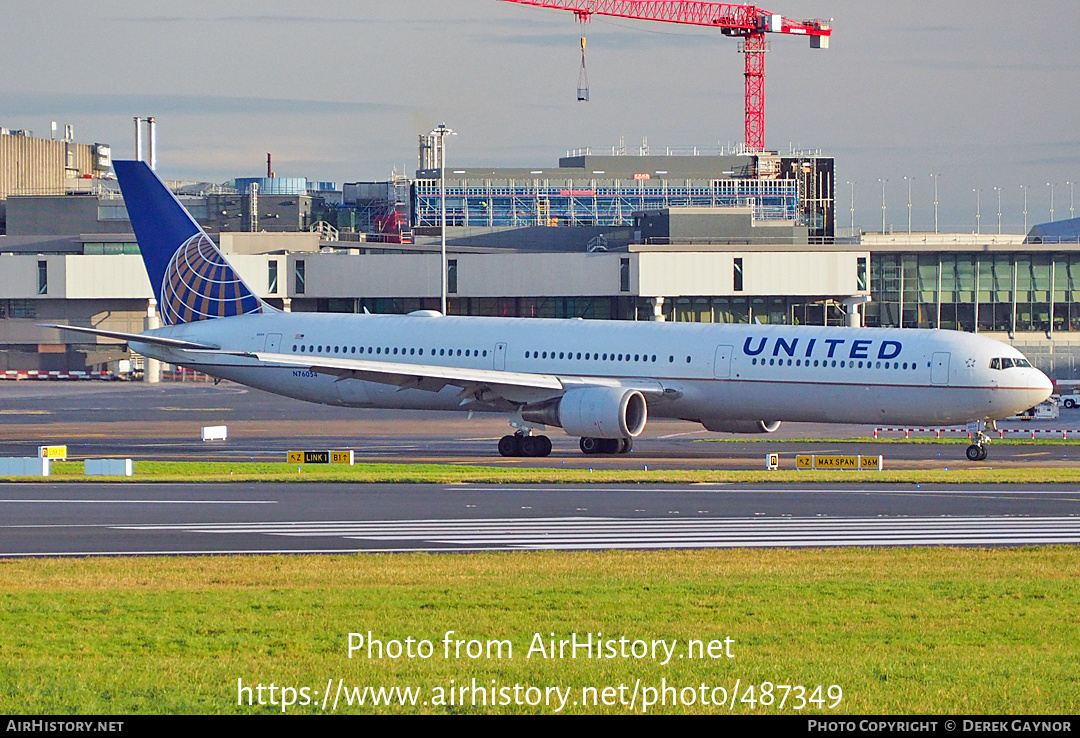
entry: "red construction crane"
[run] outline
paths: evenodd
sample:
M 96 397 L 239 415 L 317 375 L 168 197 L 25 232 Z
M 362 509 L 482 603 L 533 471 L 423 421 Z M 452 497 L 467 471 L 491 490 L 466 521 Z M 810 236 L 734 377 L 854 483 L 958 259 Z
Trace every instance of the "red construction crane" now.
M 687 0 L 564 0 L 560 2 L 545 0 L 500 0 L 506 2 L 572 11 L 580 22 L 587 22 L 594 14 L 719 28 L 724 35 L 742 37 L 741 50 L 745 55 L 745 145 L 749 151 L 764 151 L 764 54 L 767 50 L 765 33 L 779 33 L 809 36 L 811 48 L 827 48 L 831 31 L 828 21 L 818 20 L 794 21 L 754 6 L 712 2 L 699 2 Z

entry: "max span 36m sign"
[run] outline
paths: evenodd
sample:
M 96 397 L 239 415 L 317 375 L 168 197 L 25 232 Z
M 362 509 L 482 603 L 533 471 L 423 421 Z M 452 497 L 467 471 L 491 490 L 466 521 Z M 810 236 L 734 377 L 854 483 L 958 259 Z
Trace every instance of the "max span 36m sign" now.
M 883 470 L 883 456 L 849 455 L 796 455 L 796 470 L 822 469 L 865 470 Z

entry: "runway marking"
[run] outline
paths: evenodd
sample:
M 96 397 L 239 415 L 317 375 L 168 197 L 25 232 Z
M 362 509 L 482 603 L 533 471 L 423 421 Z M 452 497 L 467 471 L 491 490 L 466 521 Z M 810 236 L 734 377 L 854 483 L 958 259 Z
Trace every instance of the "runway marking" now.
M 162 411 L 175 412 L 231 412 L 232 408 L 218 407 L 208 407 L 206 408 L 194 407 L 164 406 L 162 407 L 155 407 L 151 409 Z
M 810 488 L 801 487 L 781 488 L 763 488 L 748 486 L 735 482 L 691 482 L 681 486 L 654 486 L 647 484 L 615 487 L 604 484 L 596 485 L 475 486 L 465 483 L 453 486 L 453 491 L 502 492 L 604 492 L 618 493 L 710 491 L 708 487 L 726 493 L 754 493 L 789 494 L 798 493 L 816 495 L 826 494 L 891 495 L 939 496 L 962 495 L 983 495 L 1006 499 L 1013 495 L 1077 495 L 1078 489 L 1055 489 L 1051 488 L 998 490 L 990 489 L 953 489 L 948 487 L 904 488 L 827 487 L 811 484 Z
M 278 504 L 278 500 L 144 500 L 122 499 L 0 499 L 0 503 L 58 504 L 167 504 L 190 505 L 216 505 L 223 504 L 246 505 Z
M 698 435 L 706 433 L 707 431 L 702 430 L 700 431 L 696 431 L 675 433 L 664 435 L 657 437 L 657 440 L 664 440 L 687 436 Z M 705 440 L 712 440 L 710 439 L 702 439 Z
M 147 532 L 174 531 L 223 535 L 253 534 L 294 538 L 327 537 L 399 544 L 379 550 L 445 550 L 443 546 L 463 550 L 601 549 L 856 546 L 1080 544 L 1080 519 L 1047 517 L 1018 518 L 955 517 L 927 518 L 818 518 L 660 519 L 619 519 L 600 517 L 570 517 L 562 518 L 509 518 L 460 520 L 271 522 L 112 526 L 117 529 Z

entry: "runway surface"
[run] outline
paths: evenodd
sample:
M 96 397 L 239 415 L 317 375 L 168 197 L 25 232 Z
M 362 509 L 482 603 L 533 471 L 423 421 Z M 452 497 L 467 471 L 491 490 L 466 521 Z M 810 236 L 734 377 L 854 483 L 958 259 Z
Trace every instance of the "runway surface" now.
M 768 546 L 1022 545 L 1080 544 L 1080 490 L 1061 486 L 943 487 L 879 485 L 861 481 L 846 485 L 631 485 L 543 486 L 292 484 L 0 484 L 0 556 L 46 556 L 409 551 L 451 551 Z M 496 440 L 509 430 L 504 417 L 453 413 L 414 413 L 329 407 L 294 401 L 230 384 L 0 383 L 0 455 L 35 455 L 38 444 L 64 443 L 73 458 L 193 459 L 283 461 L 286 450 L 352 448 L 359 462 L 441 463 L 491 466 L 666 469 L 761 469 L 767 452 L 780 452 L 782 467 L 792 467 L 794 454 L 842 452 L 885 455 L 887 467 L 921 469 L 1073 465 L 1080 457 L 1074 445 L 994 445 L 986 463 L 973 464 L 963 459 L 964 445 L 851 443 L 843 439 L 872 436 L 873 427 L 785 424 L 776 435 L 745 437 L 712 434 L 691 423 L 652 419 L 630 455 L 587 458 L 577 450 L 575 439 L 553 432 L 554 452 L 546 459 L 508 459 L 495 455 Z M 1011 425 L 1029 428 L 1080 426 L 1080 409 L 1051 422 Z M 201 443 L 201 426 L 228 425 L 229 441 Z
M 109 484 L 0 484 L 0 557 L 45 556 L 376 552 L 689 548 L 955 545 L 1006 546 L 1080 543 L 1080 491 L 1057 487 L 1013 486 L 1000 488 L 852 485 L 794 485 L 777 488 L 748 485 L 636 485 L 544 486 L 284 484 L 237 485 Z

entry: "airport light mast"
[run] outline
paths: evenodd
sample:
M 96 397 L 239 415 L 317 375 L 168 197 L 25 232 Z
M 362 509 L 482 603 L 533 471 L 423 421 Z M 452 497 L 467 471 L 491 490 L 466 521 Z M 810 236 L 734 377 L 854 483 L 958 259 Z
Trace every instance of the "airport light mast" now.
M 745 55 L 745 145 L 748 152 L 764 151 L 764 55 L 768 48 L 765 38 L 766 32 L 809 36 L 811 48 L 828 48 L 831 29 L 829 22 L 817 19 L 798 21 L 788 19 L 755 6 L 712 2 L 657 0 L 563 0 L 559 2 L 548 0 L 500 0 L 506 2 L 572 11 L 579 22 L 588 22 L 593 14 L 635 19 L 705 26 L 719 28 L 722 34 L 741 38 L 740 49 Z

